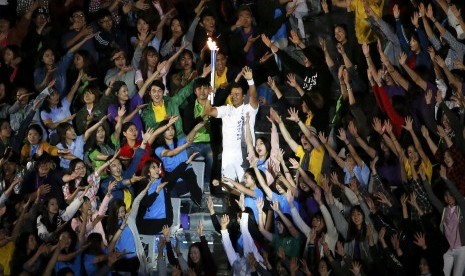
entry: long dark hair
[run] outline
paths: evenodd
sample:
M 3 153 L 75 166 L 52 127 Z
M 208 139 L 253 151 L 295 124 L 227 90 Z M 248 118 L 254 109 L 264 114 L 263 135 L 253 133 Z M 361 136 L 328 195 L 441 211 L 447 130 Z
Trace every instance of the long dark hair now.
M 84 166 L 86 166 L 85 162 L 82 160 L 77 158 L 70 161 L 68 173 L 71 174 L 75 170 L 76 166 L 80 163 L 84 164 Z M 76 190 L 76 180 L 71 180 L 73 181 L 68 182 L 69 192 L 72 193 Z M 84 187 L 88 185 L 87 178 L 87 171 L 86 169 L 86 174 L 79 183 L 78 187 Z
M 84 150 L 87 154 L 95 150 L 102 152 L 102 145 L 97 142 L 97 137 L 96 139 L 98 129 L 97 127 L 97 130 L 93 132 L 86 142 L 84 148 Z M 105 137 L 103 143 L 104 145 L 109 146 L 112 150 L 116 150 L 115 149 L 111 141 L 111 139 L 110 128 L 106 122 L 105 121 L 102 125 L 102 126 L 105 132 Z
M 84 73 L 90 76 L 97 76 L 97 74 L 95 70 L 96 66 L 95 65 L 92 57 L 88 51 L 83 49 L 80 49 L 75 52 L 74 57 L 77 55 L 81 56 L 83 58 L 83 62 L 84 64 L 82 69 Z M 74 62 L 74 58 L 73 61 L 70 66 L 67 73 L 68 87 L 69 90 L 76 80 L 79 74 L 79 70 L 75 67 Z
M 137 129 L 137 126 L 132 122 L 131 121 L 124 123 L 122 126 L 120 137 L 120 145 L 123 145 L 127 143 L 126 137 L 124 137 L 124 132 L 125 132 L 130 128 L 128 127 L 135 126 Z
M 267 138 L 263 136 L 260 136 L 256 138 L 256 141 L 260 139 L 263 143 L 267 151 L 267 153 L 265 159 L 265 160 L 269 158 L 271 149 L 271 144 L 268 138 Z M 258 156 L 258 153 L 257 154 Z
M 115 81 L 113 85 L 113 90 L 112 88 L 111 94 L 113 95 L 114 103 L 117 108 L 121 105 L 120 104 L 118 100 L 117 95 L 118 94 L 120 89 L 124 86 L 127 86 L 125 82 L 123 81 Z M 130 111 L 130 99 L 129 99 L 124 103 L 124 107 L 125 107 L 127 111 Z
M 66 132 L 73 127 L 72 125 L 66 122 L 63 122 L 59 124 L 56 129 L 57 131 L 59 142 L 60 143 L 62 144 L 63 148 L 67 149 L 66 138 Z
M 358 241 L 362 241 L 365 239 L 367 232 L 367 226 L 365 222 L 365 214 L 360 206 L 361 205 L 356 205 L 351 208 L 349 218 L 349 226 L 347 234 L 347 241 L 357 240 Z M 358 212 L 362 214 L 363 220 L 361 229 L 359 230 L 355 224 L 352 220 L 352 215 L 354 212 Z
M 48 99 L 49 101 L 50 96 L 48 94 L 45 99 L 43 104 L 41 105 L 40 110 L 41 111 L 45 111 L 47 113 L 51 113 L 51 106 L 50 108 Z M 55 91 L 59 93 L 55 87 L 53 87 L 48 90 L 51 92 L 49 93 L 55 92 Z M 58 101 L 57 108 L 61 108 L 62 107 L 61 98 L 60 96 L 60 101 Z M 49 90 L 54 90 L 52 91 Z
M 160 56 L 158 52 L 154 47 L 150 46 L 148 46 L 142 51 L 142 55 L 140 60 L 140 64 L 139 68 L 141 72 L 143 80 L 146 81 L 148 77 L 148 60 L 147 56 L 150 54 L 153 54 L 158 56 L 158 63 L 160 60 Z
M 49 216 L 48 205 L 51 200 L 54 199 L 57 201 L 58 206 L 58 202 L 57 198 L 53 197 L 49 197 L 45 199 L 42 210 L 41 214 L 42 216 L 40 220 L 42 224 L 46 227 L 47 231 L 50 233 L 54 232 L 57 228 L 59 221 L 61 221 L 61 216 L 60 218 L 59 214 L 55 214 L 50 222 Z
M 106 233 L 108 238 L 110 239 L 117 231 L 119 227 L 118 214 L 120 207 L 125 207 L 126 210 L 126 206 L 123 200 L 119 199 L 117 199 L 111 202 L 108 210 L 108 214 L 106 226 Z

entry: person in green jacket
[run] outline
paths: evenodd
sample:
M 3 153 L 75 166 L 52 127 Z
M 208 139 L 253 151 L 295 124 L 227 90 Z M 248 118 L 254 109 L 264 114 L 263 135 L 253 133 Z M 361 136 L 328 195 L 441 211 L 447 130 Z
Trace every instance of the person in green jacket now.
M 187 85 L 180 89 L 178 93 L 172 97 L 164 96 L 165 86 L 161 80 L 155 80 L 148 87 L 150 97 L 152 101 L 147 107 L 142 110 L 141 117 L 146 129 L 151 128 L 155 129 L 159 127 L 160 123 L 169 117 L 176 116 L 180 116 L 179 110 L 179 106 L 181 106 L 193 92 L 193 86 L 194 80 L 188 83 Z M 184 137 L 185 135 L 182 125 L 182 120 L 178 120 L 174 125 L 176 130 L 177 137 Z M 203 68 L 202 77 L 206 77 L 210 71 L 210 66 Z

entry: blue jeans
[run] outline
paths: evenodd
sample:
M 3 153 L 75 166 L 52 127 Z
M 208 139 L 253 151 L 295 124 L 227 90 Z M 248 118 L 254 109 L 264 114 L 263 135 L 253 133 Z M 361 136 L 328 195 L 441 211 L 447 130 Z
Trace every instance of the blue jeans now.
M 205 163 L 204 183 L 204 187 L 210 188 L 209 187 L 209 186 L 211 182 L 212 168 L 213 164 L 213 155 L 210 143 L 208 142 L 198 142 L 196 143 L 192 143 L 190 147 L 187 149 L 189 156 L 193 153 L 195 152 L 199 152 L 195 160 L 200 156 L 204 157 Z

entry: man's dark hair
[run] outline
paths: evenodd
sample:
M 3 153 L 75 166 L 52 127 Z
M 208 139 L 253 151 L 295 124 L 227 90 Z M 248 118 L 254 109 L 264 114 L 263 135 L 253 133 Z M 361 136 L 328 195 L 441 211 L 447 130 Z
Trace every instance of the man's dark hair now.
M 210 85 L 210 80 L 209 82 L 208 78 L 200 77 L 201 78 L 197 78 L 194 82 L 193 87 L 194 92 L 197 88 L 205 86 L 209 87 Z

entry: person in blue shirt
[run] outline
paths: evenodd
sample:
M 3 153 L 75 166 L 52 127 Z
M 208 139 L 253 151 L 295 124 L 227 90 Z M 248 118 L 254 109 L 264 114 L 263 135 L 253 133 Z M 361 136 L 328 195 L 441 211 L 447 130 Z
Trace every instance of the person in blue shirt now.
M 170 173 L 165 176 L 162 168 L 162 164 L 158 161 L 146 161 L 142 170 L 142 176 L 145 176 L 147 181 L 151 184 L 146 196 L 143 197 L 141 201 L 137 218 L 137 224 L 139 233 L 145 235 L 154 235 L 160 233 L 165 225 L 171 226 L 173 222 L 173 211 L 170 198 L 171 190 L 178 184 L 177 181 L 180 176 L 184 174 L 187 168 L 195 157 L 196 154 L 192 154 L 186 161 L 181 163 Z
M 163 164 L 164 168 L 168 174 L 172 173 L 178 166 L 189 159 L 187 149 L 194 140 L 196 132 L 202 128 L 205 124 L 205 121 L 201 121 L 196 125 L 186 137 L 176 137 L 176 132 L 174 126 L 170 126 L 164 131 L 163 136 L 160 136 L 157 144 L 159 145 L 155 150 L 155 154 L 159 157 Z M 197 179 L 195 173 L 189 164 L 184 172 L 178 176 L 178 181 L 170 191 L 171 197 L 180 197 L 190 192 L 191 199 L 199 206 L 202 198 L 202 192 L 197 182 Z M 165 125 L 167 121 L 166 120 L 161 125 L 161 126 Z
M 264 192 L 262 188 L 258 185 L 258 180 L 255 172 L 253 168 L 250 168 L 245 171 L 244 176 L 244 184 L 239 183 L 231 179 L 224 177 L 221 181 L 227 185 L 231 185 L 241 193 L 245 194 L 244 203 L 245 207 L 248 207 L 252 209 L 255 220 L 255 222 L 258 222 L 258 210 L 256 206 L 256 202 L 257 198 L 264 198 Z M 265 178 L 264 172 L 260 170 L 259 173 Z

